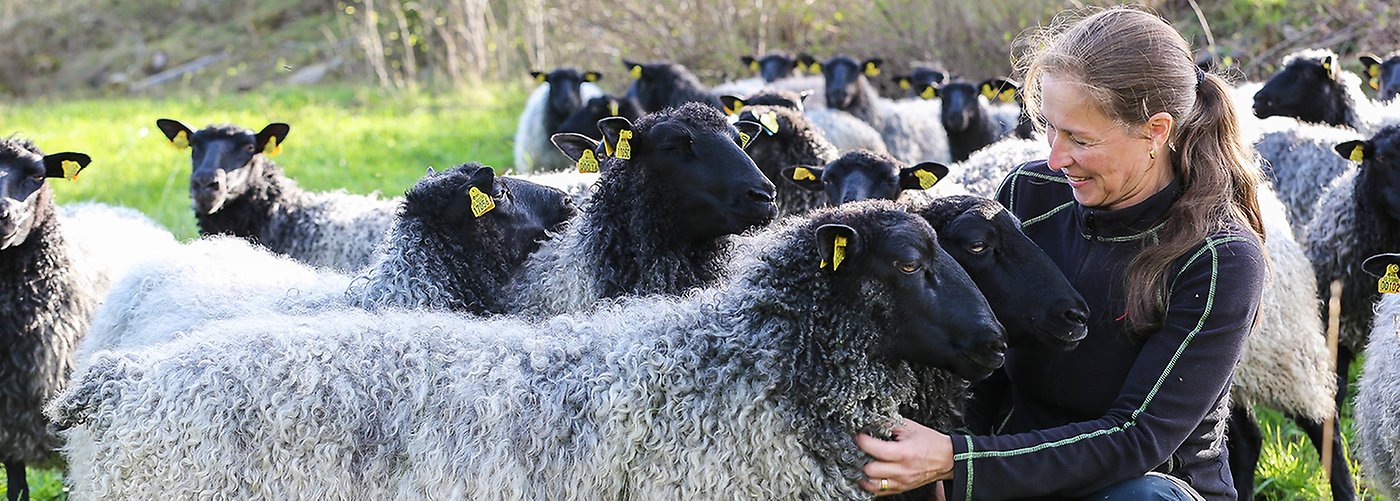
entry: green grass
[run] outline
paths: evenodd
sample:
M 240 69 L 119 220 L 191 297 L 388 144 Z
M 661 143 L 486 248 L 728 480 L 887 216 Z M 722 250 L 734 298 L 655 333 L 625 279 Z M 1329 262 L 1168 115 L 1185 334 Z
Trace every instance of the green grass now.
M 51 180 L 60 203 L 88 200 L 133 207 L 155 218 L 182 239 L 196 235 L 188 193 L 188 177 L 191 169 L 188 150 L 175 151 L 154 124 L 157 118 L 175 118 L 196 129 L 215 123 L 231 123 L 257 130 L 271 122 L 288 122 L 293 129 L 276 161 L 305 188 L 312 190 L 344 189 L 356 193 L 379 192 L 387 196 L 398 196 L 418 179 L 429 165 L 441 169 L 476 160 L 503 172 L 511 166 L 514 127 L 525 97 L 525 91 L 501 86 L 488 86 L 459 92 L 383 95 L 372 90 L 343 87 L 299 88 L 208 97 L 20 102 L 0 104 L 0 135 L 19 134 L 35 141 L 45 152 L 78 151 L 91 155 L 94 161 L 75 182 Z

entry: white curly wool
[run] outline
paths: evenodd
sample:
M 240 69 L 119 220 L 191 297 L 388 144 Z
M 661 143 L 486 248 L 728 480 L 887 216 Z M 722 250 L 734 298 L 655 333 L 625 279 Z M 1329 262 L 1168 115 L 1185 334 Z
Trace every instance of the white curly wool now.
M 858 150 L 865 150 L 880 153 L 888 154 L 889 151 L 879 133 L 869 124 L 844 111 L 826 108 L 808 110 L 803 113 L 841 153 Z M 823 100 L 809 98 L 808 101 L 821 101 Z
M 547 130 L 544 116 L 548 111 L 548 100 L 550 84 L 546 82 L 538 85 L 530 94 L 522 111 L 514 138 L 514 170 L 517 174 L 553 172 L 570 168 L 574 163 L 558 151 L 551 142 L 550 137 L 557 131 Z M 585 103 L 589 100 L 604 94 L 598 86 L 589 82 L 583 82 L 580 87 L 581 102 Z
M 1338 155 L 1334 148 L 1340 143 L 1363 138 L 1351 129 L 1305 123 L 1289 117 L 1271 117 L 1264 120 L 1256 120 L 1254 130 L 1260 133 L 1254 145 L 1255 150 L 1266 163 L 1265 172 L 1279 198 L 1287 209 L 1289 224 L 1300 238 L 1306 238 L 1306 228 L 1313 215 L 1314 206 L 1323 195 L 1331 181 L 1356 168 L 1356 164 Z
M 1386 499 L 1400 498 L 1400 363 L 1400 298 L 1400 294 L 1387 294 L 1376 304 L 1374 324 L 1370 331 L 1366 346 L 1367 355 L 1360 375 L 1358 392 L 1354 405 L 1354 427 L 1356 431 L 1358 456 L 1364 474 L 1371 479 L 1371 484 Z
M 961 185 L 971 194 L 988 198 L 995 198 L 1002 183 L 1014 168 L 1024 163 L 1048 158 L 1050 151 L 1048 144 L 1042 136 L 1032 139 L 1006 138 L 978 150 L 965 160 L 949 166 L 949 181 Z

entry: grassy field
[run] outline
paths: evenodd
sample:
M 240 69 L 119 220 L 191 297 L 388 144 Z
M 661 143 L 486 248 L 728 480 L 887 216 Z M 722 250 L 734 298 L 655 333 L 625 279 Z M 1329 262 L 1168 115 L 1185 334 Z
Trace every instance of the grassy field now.
M 154 125 L 156 118 L 176 118 L 197 129 L 212 123 L 232 123 L 255 129 L 274 121 L 288 122 L 293 129 L 277 162 L 304 187 L 315 190 L 343 188 L 360 194 L 376 191 L 395 197 L 413 184 L 428 165 L 442 167 L 475 160 L 505 171 L 511 164 L 511 138 L 525 95 L 523 89 L 497 86 L 447 93 L 422 93 L 387 96 L 368 90 L 336 87 L 235 94 L 219 98 L 149 99 L 121 99 L 8 103 L 0 104 L 0 135 L 20 134 L 36 141 L 46 152 L 79 151 L 90 154 L 95 160 L 76 182 L 52 180 L 61 202 L 91 200 L 134 207 L 159 220 L 183 239 L 196 235 L 188 194 L 189 152 L 173 150 Z M 1328 491 L 1312 447 L 1303 434 L 1279 414 L 1261 408 L 1260 419 L 1266 440 L 1256 481 L 1259 494 L 1266 499 L 1326 499 Z M 30 470 L 30 481 L 35 500 L 62 499 L 61 473 L 49 470 Z M 1350 411 L 1343 418 L 1344 434 L 1350 443 Z M 1357 483 L 1367 495 L 1364 483 Z

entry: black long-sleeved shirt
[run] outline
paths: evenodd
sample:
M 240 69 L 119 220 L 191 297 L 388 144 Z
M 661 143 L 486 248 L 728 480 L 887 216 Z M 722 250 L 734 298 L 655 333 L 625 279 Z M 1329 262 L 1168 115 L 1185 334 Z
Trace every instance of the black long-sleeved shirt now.
M 1233 499 L 1235 495 L 1223 445 L 1228 393 L 1232 372 L 1255 320 L 1266 271 L 1261 244 L 1253 233 L 1232 223 L 1174 261 L 1167 274 L 1166 314 L 1161 329 L 1132 336 L 1126 330 L 1123 276 L 1132 257 L 1146 245 L 1154 245 L 1168 208 L 1177 200 L 1182 187 L 1175 181 L 1140 204 L 1117 210 L 1102 210 L 1078 205 L 1064 176 L 1049 169 L 1043 161 L 1020 166 L 1006 179 L 997 198 L 1021 219 L 1025 233 L 1045 250 L 1087 302 L 1091 311 L 1087 337 L 1073 351 L 1063 352 L 1035 346 L 1011 347 L 1002 371 L 976 388 L 968 422 L 976 435 L 953 435 L 955 477 L 946 490 L 949 499 L 998 499 L 1032 497 L 1078 497 L 1154 470 L 1180 477 L 1208 499 Z

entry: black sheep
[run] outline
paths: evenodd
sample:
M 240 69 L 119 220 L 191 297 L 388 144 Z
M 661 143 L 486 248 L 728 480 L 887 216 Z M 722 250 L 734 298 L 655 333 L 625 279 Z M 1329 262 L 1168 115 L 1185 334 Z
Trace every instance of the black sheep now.
M 1357 111 L 1358 97 L 1365 99 L 1355 87 L 1347 82 L 1354 75 L 1342 72 L 1339 61 L 1334 53 L 1324 50 L 1307 50 L 1289 55 L 1284 60 L 1284 68 L 1269 78 L 1261 89 L 1255 94 L 1253 107 L 1255 115 L 1260 118 L 1275 116 L 1290 116 L 1306 122 L 1319 123 L 1361 129 Z
M 892 78 L 900 88 L 908 92 L 908 97 L 914 98 L 933 99 L 932 91 L 951 78 L 948 73 L 940 70 L 923 66 L 915 66 L 908 75 L 898 75 Z
M 549 139 L 573 113 L 582 107 L 586 101 L 602 93 L 594 83 L 601 79 L 602 75 L 595 71 L 582 71 L 564 66 L 548 73 L 530 72 L 538 86 L 528 98 L 518 123 L 514 140 L 514 157 L 516 172 L 551 172 L 567 169 L 567 162 L 554 151 Z
M 1376 101 L 1388 101 L 1400 94 L 1400 51 L 1396 51 L 1384 58 L 1369 54 L 1358 57 L 1365 68 L 1365 77 L 1367 85 L 1376 92 Z
M 826 205 L 821 194 L 799 188 L 783 181 L 783 169 L 796 165 L 823 165 L 836 159 L 839 153 L 803 114 L 796 110 L 781 106 L 745 105 L 738 116 L 739 120 L 762 124 L 763 137 L 755 142 L 746 150 L 761 172 L 777 187 L 777 203 L 780 215 L 797 214 Z
M 741 56 L 741 62 L 753 72 L 758 74 L 767 84 L 778 80 L 794 76 L 798 68 L 798 61 L 792 54 L 785 52 L 771 52 L 758 58 L 749 55 Z
M 636 120 L 644 114 L 639 103 L 634 99 L 627 97 L 618 97 L 611 95 L 603 95 L 589 100 L 581 107 L 568 116 L 552 133 L 574 133 L 586 136 L 596 141 L 601 141 L 601 133 L 597 127 L 598 121 L 607 118 L 617 116 L 632 120 Z
M 992 98 L 1007 104 L 1015 104 L 1017 88 L 1009 82 L 999 79 L 986 81 L 976 85 L 963 81 L 954 81 L 938 87 L 927 87 L 933 91 L 921 95 L 933 94 L 941 101 L 941 122 L 947 133 L 949 150 L 954 162 L 966 160 L 972 153 L 999 140 L 1016 128 L 1023 113 L 1020 107 L 1014 108 L 1001 107 L 995 109 L 982 101 L 981 97 L 990 93 Z
M 708 105 L 718 110 L 723 109 L 719 99 L 714 95 L 683 65 L 671 63 L 637 63 L 625 60 L 623 64 L 633 79 L 626 96 L 637 100 L 646 113 L 657 112 L 669 107 L 678 107 L 685 103 L 696 102 Z
M 838 205 L 849 202 L 870 199 L 881 199 L 896 200 L 904 190 L 911 189 L 919 190 L 931 188 L 936 183 L 946 178 L 949 172 L 948 167 L 932 162 L 925 162 L 906 168 L 903 163 L 888 155 L 862 150 L 850 151 L 824 166 L 808 165 L 789 166 L 783 170 L 783 179 L 799 187 L 814 192 L 826 192 L 829 205 Z

